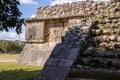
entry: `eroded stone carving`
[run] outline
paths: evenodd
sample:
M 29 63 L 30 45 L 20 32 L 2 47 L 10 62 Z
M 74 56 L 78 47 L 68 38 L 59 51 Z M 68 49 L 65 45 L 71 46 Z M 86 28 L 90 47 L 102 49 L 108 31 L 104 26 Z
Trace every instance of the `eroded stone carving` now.
M 26 40 L 29 42 L 44 42 L 44 21 L 40 22 L 41 21 L 37 22 L 32 22 L 27 24 L 26 29 Z

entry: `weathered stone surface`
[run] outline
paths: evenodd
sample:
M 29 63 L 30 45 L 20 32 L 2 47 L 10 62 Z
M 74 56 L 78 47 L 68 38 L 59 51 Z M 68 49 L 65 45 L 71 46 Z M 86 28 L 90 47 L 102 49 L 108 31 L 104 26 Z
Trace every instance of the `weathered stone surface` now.
M 67 59 L 74 60 L 76 60 L 78 56 L 80 49 L 78 48 L 74 48 L 72 49 L 71 49 L 70 53 Z
M 118 36 L 120 35 L 120 27 L 119 29 L 120 23 L 120 12 L 119 8 L 120 6 L 120 2 L 117 0 L 117 3 L 115 0 L 113 1 L 107 2 L 103 2 L 83 1 L 77 2 L 64 4 L 53 6 L 49 6 L 38 8 L 36 17 L 31 19 L 26 19 L 27 24 L 26 29 L 26 39 L 27 44 L 23 50 L 21 56 L 21 57 L 18 62 L 18 63 L 25 64 L 38 65 L 42 65 L 43 67 L 44 63 L 45 63 L 45 66 L 42 71 L 40 75 L 36 80 L 65 80 L 67 77 L 70 71 L 71 65 L 72 67 L 74 63 L 77 59 L 77 57 L 79 58 L 83 57 L 87 57 L 87 60 L 82 60 L 85 66 L 85 69 L 89 69 L 95 65 L 99 66 L 108 67 L 112 66 L 111 62 L 108 62 L 99 60 L 91 60 L 89 61 L 90 58 L 96 57 L 119 58 L 119 55 L 104 54 L 103 51 L 98 50 L 98 51 L 93 50 L 89 49 L 83 53 L 87 46 L 88 47 L 93 46 L 96 48 L 98 48 L 106 50 L 111 50 L 115 49 L 119 50 L 120 48 L 119 43 L 120 41 Z M 54 42 L 58 43 L 54 49 L 52 48 L 55 46 Z M 114 64 L 118 66 L 119 64 L 115 63 Z M 78 57 L 79 53 L 81 55 Z M 46 64 L 45 62 L 46 60 L 47 60 Z M 88 64 L 86 63 L 88 60 Z M 89 66 L 86 65 L 90 65 L 90 68 Z M 83 63 L 78 64 L 79 65 Z M 62 36 L 62 41 L 61 39 Z M 52 44 L 50 43 L 53 42 Z
M 119 43 L 120 41 L 120 37 L 118 35 L 117 40 Z
M 46 60 L 45 66 L 57 66 L 59 63 L 60 59 L 53 58 L 49 58 L 48 60 L 47 58 L 47 62 Z
M 68 56 L 70 51 L 66 44 L 57 44 L 53 51 L 52 52 L 52 57 L 54 57 L 62 59 L 66 59 Z
M 44 21 L 40 21 L 42 22 L 28 22 L 26 29 L 26 38 L 27 42 L 44 42 Z
M 116 17 L 114 15 L 114 13 L 119 12 L 119 8 L 118 10 L 119 4 L 119 0 L 117 3 L 116 1 L 110 2 L 104 2 L 106 3 L 102 2 L 98 3 L 91 1 L 81 1 L 83 2 L 79 1 L 81 2 L 68 3 L 60 5 L 50 6 L 45 7 L 41 8 L 41 7 L 37 9 L 37 13 L 36 18 L 46 19 L 47 18 L 61 18 L 63 17 L 76 16 L 74 15 L 79 16 L 96 16 L 96 14 L 98 18 L 104 18 L 104 16 L 111 16 L 111 18 L 112 18 Z M 117 6 L 116 7 L 116 8 L 113 7 Z M 108 6 L 111 5 L 113 6 Z M 109 9 L 110 11 L 107 10 Z
M 96 30 L 96 36 L 102 35 L 103 34 L 103 30 Z
M 120 44 L 116 44 L 113 46 L 117 49 L 120 49 Z
M 105 35 L 110 35 L 110 32 L 112 31 L 108 30 L 104 30 L 103 33 Z
M 72 70 L 70 75 L 72 76 L 70 77 L 76 77 L 89 78 L 87 79 L 91 78 L 101 80 L 105 79 L 103 80 L 111 80 L 109 79 L 114 80 L 119 80 L 120 79 L 119 75 L 120 77 L 120 72 L 115 70 L 99 69 L 96 69 L 94 68 L 89 70 L 87 69 L 74 69 Z
M 85 47 L 87 45 L 86 41 L 86 36 L 87 36 L 88 37 L 90 29 L 90 25 L 88 26 L 83 26 L 85 27 L 81 29 L 80 26 L 74 27 L 71 28 L 70 32 L 66 33 L 66 34 L 63 38 L 62 43 L 56 44 L 55 48 L 54 48 L 50 57 L 45 64 L 45 65 L 40 75 L 36 80 L 45 80 L 43 79 L 48 80 L 46 79 L 51 80 L 65 80 L 67 77 L 69 73 L 72 66 L 76 60 L 78 56 L 81 49 L 79 48 L 82 48 L 77 46 L 80 46 Z M 87 35 L 85 36 L 83 36 L 83 35 Z M 68 46 L 72 45 L 71 46 L 71 47 Z M 61 72 L 58 71 L 63 71 Z M 81 35 L 78 35 L 79 34 Z M 82 35 L 82 38 L 81 37 Z M 62 74 L 63 73 L 65 74 Z
M 116 41 L 117 40 L 117 36 L 113 35 L 114 36 L 110 36 L 110 40 L 112 41 Z
M 59 67 L 68 67 L 68 68 L 72 66 L 74 62 L 74 60 L 65 59 L 61 59 L 59 63 L 58 64 Z
M 62 43 L 58 43 L 58 45 L 57 43 L 54 49 L 53 48 L 52 55 L 53 57 L 58 55 L 62 50 L 63 48 L 61 44 Z
M 38 78 L 34 79 L 37 80 L 65 80 L 67 77 L 70 70 L 70 68 L 66 67 L 54 67 L 46 66 L 48 67 L 44 67 L 40 74 Z
M 43 44 L 26 44 L 24 48 L 21 53 L 20 57 L 17 59 L 16 63 L 20 64 L 31 65 L 35 65 L 44 66 L 44 65 L 46 61 L 49 57 L 51 54 L 52 50 L 54 47 L 56 43 L 47 43 Z

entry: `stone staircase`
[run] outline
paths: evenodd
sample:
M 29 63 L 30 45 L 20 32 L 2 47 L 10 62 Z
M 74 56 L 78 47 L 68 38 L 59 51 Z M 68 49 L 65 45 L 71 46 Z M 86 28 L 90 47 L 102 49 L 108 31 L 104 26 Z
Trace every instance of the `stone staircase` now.
M 99 27 L 97 26 L 97 22 L 92 23 L 88 21 L 83 20 L 82 25 L 76 26 L 71 27 L 69 33 L 68 31 L 64 37 L 62 37 L 62 43 L 58 43 L 53 50 L 52 53 L 46 62 L 44 67 L 40 74 L 35 80 L 76 80 L 120 80 L 120 69 L 119 71 L 120 65 L 120 58 L 119 37 L 115 37 L 119 35 L 119 28 L 117 33 L 115 29 L 111 31 L 107 29 L 103 30 Z M 109 36 L 110 37 L 107 37 L 105 36 Z M 113 33 L 114 31 L 114 35 Z
M 43 69 L 40 74 L 35 80 L 66 80 L 68 76 L 72 66 L 73 66 L 74 62 L 76 61 L 80 51 L 84 51 L 84 49 L 87 45 L 87 41 L 86 41 L 89 37 L 90 32 L 92 23 L 93 22 L 82 20 L 82 25 L 74 26 L 70 28 L 70 32 L 69 30 L 64 37 L 62 39 L 62 43 L 58 43 L 53 50 L 50 56 L 46 62 Z
M 80 52 L 80 54 L 71 70 L 69 75 L 68 80 L 120 80 L 120 46 L 119 35 L 120 29 L 114 27 L 114 29 L 112 28 L 103 29 L 103 27 L 101 28 L 96 25 L 97 26 L 93 25 L 95 26 L 91 29 L 91 35 L 88 40 L 87 44 L 88 44 L 86 49 L 82 52 Z
M 93 79 L 94 80 L 120 80 L 120 59 L 119 54 L 120 56 L 120 51 L 115 51 L 102 53 L 102 54 L 96 51 L 89 53 L 90 51 L 89 47 L 87 50 L 88 51 L 86 51 L 79 56 L 82 56 L 78 58 L 78 62 L 76 62 L 76 63 L 73 67 L 70 73 L 70 75 L 68 79 L 69 80 L 83 80 L 79 78 L 86 78 L 85 80 Z M 92 52 L 93 50 L 93 49 L 91 50 Z

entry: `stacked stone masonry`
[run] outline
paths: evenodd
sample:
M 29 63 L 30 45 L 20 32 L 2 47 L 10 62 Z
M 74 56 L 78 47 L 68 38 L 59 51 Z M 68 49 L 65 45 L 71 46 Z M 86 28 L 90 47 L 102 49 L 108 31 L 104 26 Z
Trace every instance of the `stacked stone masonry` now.
M 56 45 L 47 61 L 46 62 L 43 69 L 40 74 L 35 80 L 63 80 L 67 79 L 68 76 L 71 69 L 71 68 L 76 60 L 79 54 L 79 52 L 84 50 L 84 49 L 87 45 L 87 41 L 85 41 L 89 38 L 92 22 L 86 21 L 82 21 L 82 27 L 81 25 L 77 26 L 75 26 L 71 27 L 69 33 L 68 31 L 62 39 L 62 43 L 60 43 L 56 44 Z
M 37 9 L 37 13 L 36 18 L 43 19 L 59 18 L 72 17 L 79 16 L 83 16 L 81 17 L 85 16 L 98 18 L 107 17 L 111 17 L 111 18 L 115 17 L 119 17 L 119 15 L 120 1 L 118 0 L 112 0 L 108 2 L 95 2 L 90 0 L 86 2 L 84 1 L 82 1 L 70 3 L 59 5 L 52 6 L 40 7 Z
M 25 33 L 26 41 L 26 45 L 23 50 L 21 56 L 17 61 L 17 63 L 21 64 L 36 65 L 45 66 L 42 71 L 41 74 L 36 80 L 41 80 L 41 78 L 43 78 L 47 76 L 51 76 L 47 78 L 51 79 L 50 78 L 55 78 L 55 76 L 49 75 L 48 74 L 50 73 L 46 73 L 46 69 L 47 70 L 51 72 L 56 70 L 59 68 L 60 71 L 63 70 L 63 72 L 66 71 L 64 75 L 65 76 L 61 76 L 60 74 L 64 74 L 62 73 L 58 73 L 60 75 L 60 76 L 57 77 L 62 77 L 65 79 L 61 79 L 56 78 L 56 80 L 65 80 L 66 77 L 67 79 L 68 73 L 69 73 L 72 66 L 75 65 L 77 58 L 84 50 L 85 49 L 90 48 L 87 46 L 92 46 L 105 50 L 120 50 L 120 0 L 112 0 L 108 2 L 96 2 L 89 0 L 87 1 L 82 1 L 52 6 L 41 7 L 37 9 L 37 12 L 35 18 L 30 18 L 26 19 L 26 35 Z M 64 62 L 67 64 L 62 64 L 62 62 Z M 54 69 L 50 68 L 54 66 Z M 88 32 L 89 34 L 91 36 L 88 36 Z M 78 54 L 79 50 L 81 52 Z M 56 72 L 53 74 L 57 74 Z M 55 64 L 51 64 L 54 63 L 55 61 Z M 91 24 L 92 21 L 92 26 Z

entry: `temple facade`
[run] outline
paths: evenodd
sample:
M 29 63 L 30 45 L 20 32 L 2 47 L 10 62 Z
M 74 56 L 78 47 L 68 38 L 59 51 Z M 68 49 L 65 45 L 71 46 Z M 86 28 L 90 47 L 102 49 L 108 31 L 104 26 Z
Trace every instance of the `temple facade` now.
M 22 52 L 20 57 L 17 61 L 17 63 L 22 64 L 34 65 L 38 65 L 43 66 L 44 64 L 51 54 L 53 49 L 57 43 L 61 43 L 62 41 L 62 37 L 65 36 L 66 32 L 69 32 L 69 29 L 75 26 L 81 26 L 85 24 L 87 24 L 86 23 L 82 22 L 87 20 L 87 23 L 88 25 L 90 21 L 94 23 L 95 21 L 99 22 L 98 26 L 102 29 L 107 28 L 113 28 L 119 35 L 120 27 L 120 0 L 112 0 L 108 2 L 96 2 L 88 0 L 89 1 L 81 1 L 70 3 L 60 4 L 62 5 L 49 6 L 41 7 L 37 8 L 37 10 L 35 18 L 27 18 L 26 21 L 26 35 L 25 33 L 26 44 Z

